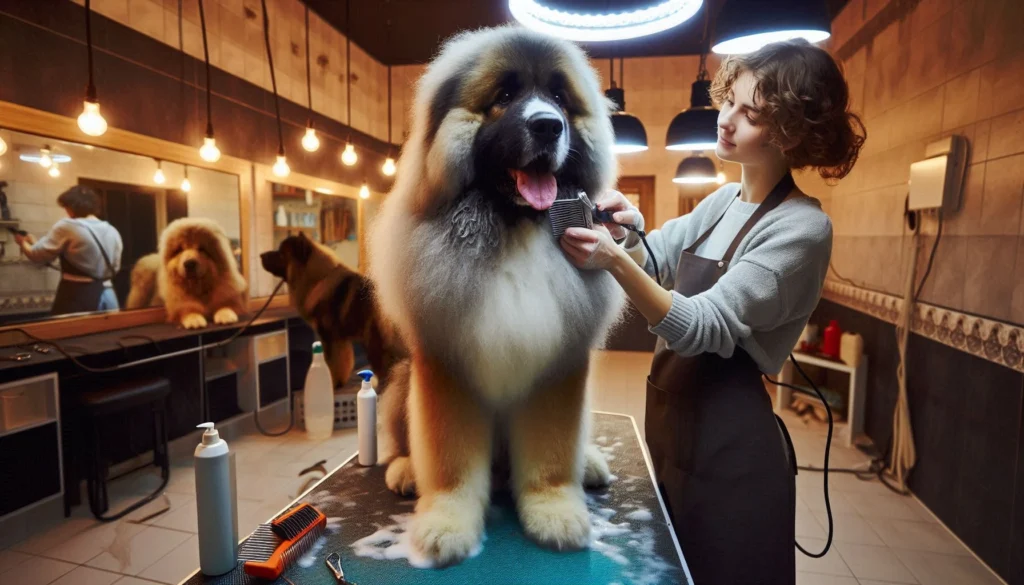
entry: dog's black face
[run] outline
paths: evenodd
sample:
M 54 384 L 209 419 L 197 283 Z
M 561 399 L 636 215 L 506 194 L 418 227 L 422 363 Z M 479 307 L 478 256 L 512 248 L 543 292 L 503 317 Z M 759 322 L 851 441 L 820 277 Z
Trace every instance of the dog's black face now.
M 581 80 L 574 77 L 572 61 L 561 44 L 533 36 L 518 36 L 479 55 L 472 67 L 442 85 L 431 102 L 429 140 L 434 140 L 443 122 L 449 127 L 458 123 L 449 113 L 457 109 L 469 113 L 465 123 L 474 127 L 470 157 L 472 188 L 493 198 L 492 204 L 515 216 L 541 216 L 559 196 L 574 197 L 579 190 L 592 191 L 598 187 L 600 157 L 589 142 L 581 137 L 581 129 L 593 124 L 597 117 L 608 117 L 607 103 L 588 103 L 581 90 Z
M 281 243 L 278 250 L 264 252 L 260 255 L 262 267 L 274 276 L 283 279 L 289 279 L 288 269 L 290 265 L 302 266 L 308 261 L 312 252 L 312 244 L 304 233 L 294 236 L 290 236 Z

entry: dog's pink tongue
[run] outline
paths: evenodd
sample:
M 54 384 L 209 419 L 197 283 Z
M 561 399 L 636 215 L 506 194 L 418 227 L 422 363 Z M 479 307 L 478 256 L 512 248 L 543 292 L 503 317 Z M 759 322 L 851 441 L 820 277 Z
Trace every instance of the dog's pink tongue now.
M 519 194 L 535 209 L 542 211 L 549 209 L 557 197 L 557 181 L 552 173 L 532 173 L 520 170 L 513 170 L 512 173 L 516 181 Z

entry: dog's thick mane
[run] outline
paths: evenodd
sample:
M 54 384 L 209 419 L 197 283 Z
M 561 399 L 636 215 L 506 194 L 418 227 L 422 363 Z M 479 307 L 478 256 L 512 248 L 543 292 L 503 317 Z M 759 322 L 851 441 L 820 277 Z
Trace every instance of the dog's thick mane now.
M 247 284 L 239 271 L 226 234 L 221 226 L 216 222 L 207 218 L 197 217 L 179 218 L 171 223 L 162 232 L 158 251 L 161 261 L 161 267 L 158 274 L 158 287 L 165 300 L 174 288 L 177 297 L 184 294 L 204 303 L 211 301 L 215 296 L 224 296 L 225 289 L 231 289 L 245 299 L 247 291 Z M 187 248 L 197 248 L 205 245 L 208 255 L 217 271 L 197 279 L 184 278 L 174 272 L 166 269 L 166 265 L 174 256 L 178 247 Z

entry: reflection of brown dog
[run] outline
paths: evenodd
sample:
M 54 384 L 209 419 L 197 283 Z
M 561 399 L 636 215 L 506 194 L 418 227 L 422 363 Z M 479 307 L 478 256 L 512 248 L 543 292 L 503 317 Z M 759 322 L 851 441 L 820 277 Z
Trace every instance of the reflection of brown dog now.
M 181 218 L 168 225 L 161 237 L 159 253 L 162 262 L 158 277 L 158 290 L 166 308 L 168 322 L 179 322 L 187 329 L 206 327 L 210 315 L 217 324 L 237 323 L 239 313 L 244 313 L 247 302 L 247 285 L 231 252 L 230 243 L 223 229 L 214 221 L 203 218 Z
M 336 387 L 344 384 L 351 376 L 354 365 L 353 341 L 358 341 L 365 347 L 370 364 L 381 386 L 385 383 L 393 366 L 402 357 L 402 350 L 393 344 L 387 328 L 381 320 L 374 301 L 370 283 L 365 277 L 343 264 L 333 251 L 301 234 L 284 239 L 277 251 L 264 252 L 261 256 L 262 266 L 273 275 L 286 280 L 292 304 L 302 318 L 313 327 L 324 346 L 325 354 Z
M 157 292 L 158 275 L 161 265 L 160 255 L 155 252 L 141 257 L 136 262 L 131 272 L 131 285 L 126 304 L 126 309 L 135 309 L 160 306 L 162 303 Z

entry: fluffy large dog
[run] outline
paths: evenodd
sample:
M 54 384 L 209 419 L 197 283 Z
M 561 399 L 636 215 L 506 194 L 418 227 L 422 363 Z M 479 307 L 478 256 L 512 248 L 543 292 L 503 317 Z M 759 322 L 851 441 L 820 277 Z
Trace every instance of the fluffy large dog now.
M 461 34 L 448 42 L 417 84 L 411 134 L 403 150 L 397 184 L 382 206 L 370 233 L 370 268 L 384 314 L 395 323 L 412 354 L 407 397 L 399 401 L 397 378 L 381 400 L 386 433 L 405 430 L 393 411 L 408 407 L 408 437 L 385 436 L 381 441 L 395 449 L 387 473 L 388 487 L 400 492 L 413 485 L 420 496 L 411 530 L 412 543 L 424 556 L 442 564 L 464 559 L 481 541 L 490 486 L 492 455 L 507 456 L 519 514 L 526 533 L 538 543 L 562 550 L 587 545 L 590 527 L 582 486 L 587 465 L 598 480 L 607 478 L 607 468 L 596 449 L 588 448 L 589 416 L 586 382 L 591 350 L 602 343 L 624 304 L 621 290 L 606 271 L 577 271 L 560 250 L 545 213 L 557 196 L 573 197 L 581 190 L 593 195 L 613 186 L 616 171 L 608 101 L 603 97 L 597 75 L 577 46 L 516 27 L 506 27 Z
M 209 316 L 218 324 L 237 323 L 239 314 L 245 312 L 247 301 L 247 284 L 239 271 L 235 258 L 231 252 L 230 243 L 223 229 L 214 221 L 203 218 L 180 218 L 170 223 L 162 234 L 159 246 L 160 268 L 157 277 L 158 293 L 166 308 L 168 322 L 179 322 L 187 329 L 206 327 Z
M 403 351 L 394 342 L 394 337 L 379 316 L 369 280 L 343 263 L 332 250 L 308 238 L 304 233 L 284 239 L 277 250 L 261 253 L 261 262 L 265 270 L 287 282 L 291 304 L 305 321 L 311 325 L 324 344 L 325 356 L 336 388 L 349 380 L 354 366 L 353 341 L 359 341 L 365 349 L 372 369 L 377 377 L 379 386 L 385 386 L 391 369 L 403 357 Z

